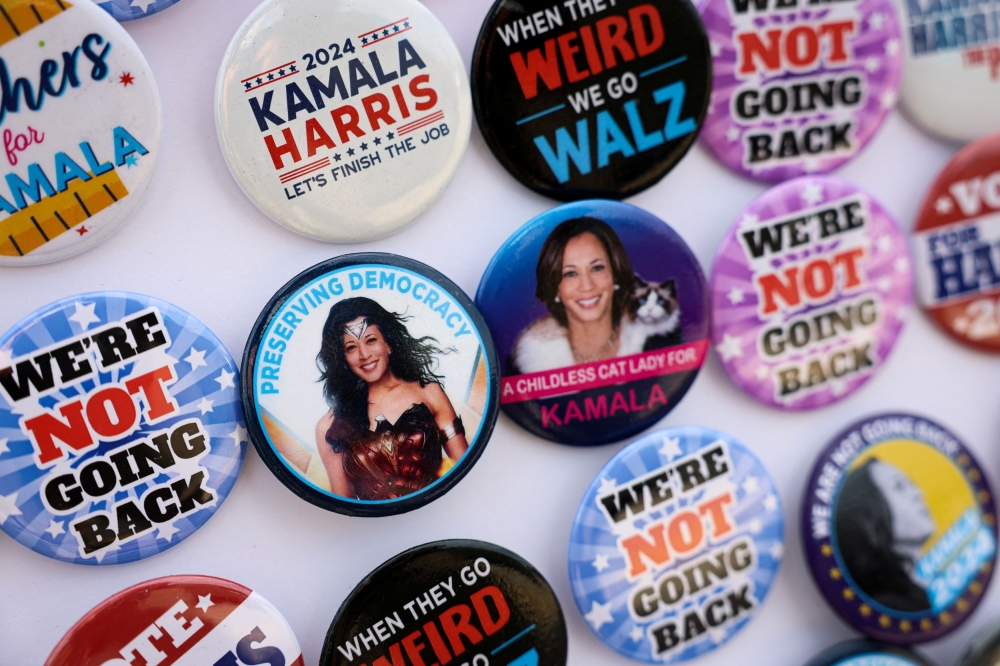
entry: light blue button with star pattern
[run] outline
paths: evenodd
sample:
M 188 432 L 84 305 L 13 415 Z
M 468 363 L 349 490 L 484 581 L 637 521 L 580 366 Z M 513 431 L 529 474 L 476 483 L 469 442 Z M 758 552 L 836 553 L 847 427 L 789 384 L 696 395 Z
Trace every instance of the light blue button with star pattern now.
M 232 490 L 245 457 L 247 437 L 239 397 L 236 363 L 216 336 L 193 316 L 162 300 L 125 292 L 100 292 L 66 298 L 34 312 L 0 337 L 0 528 L 19 543 L 53 559 L 89 566 L 128 563 L 163 552 L 190 536 L 213 515 Z
M 148 17 L 161 12 L 176 4 L 181 0 L 105 0 L 96 4 L 111 14 L 116 20 L 123 22 Z
M 611 459 L 588 489 L 577 512 L 570 538 L 569 571 L 572 590 L 579 609 L 589 627 L 607 645 L 626 657 L 642 662 L 670 664 L 691 660 L 723 645 L 755 616 L 772 586 L 784 553 L 782 503 L 774 483 L 759 460 L 741 443 L 724 433 L 705 427 L 685 426 L 656 431 L 636 440 Z

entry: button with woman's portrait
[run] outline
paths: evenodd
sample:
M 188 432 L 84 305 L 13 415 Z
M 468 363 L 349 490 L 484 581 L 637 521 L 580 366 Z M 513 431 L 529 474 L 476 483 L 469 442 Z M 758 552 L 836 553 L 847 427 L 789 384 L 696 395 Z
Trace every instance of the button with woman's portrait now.
M 917 301 L 945 333 L 962 343 L 984 351 L 1000 353 L 1000 214 L 1000 132 L 968 144 L 955 154 L 928 189 L 918 213 L 911 241 L 914 254 Z
M 890 212 L 868 192 L 850 182 L 830 177 L 804 177 L 775 186 L 750 203 L 726 234 L 717 251 L 711 274 L 713 346 L 727 374 L 746 394 L 771 407 L 793 410 L 813 409 L 837 402 L 856 392 L 884 368 L 902 330 L 912 299 L 912 273 L 906 237 Z
M 580 2 L 555 2 L 551 0 L 497 0 L 483 22 L 472 61 L 472 96 L 479 127 L 489 148 L 509 173 L 528 188 L 563 202 L 594 197 L 624 199 L 656 184 L 681 161 L 695 141 L 709 105 L 712 83 L 710 49 L 702 22 L 691 0 L 600 0 Z
M 234 36 L 224 56 L 216 82 L 215 111 L 217 134 L 224 158 L 239 187 L 263 213 L 290 230 L 317 240 L 342 243 L 377 239 L 396 232 L 424 213 L 443 193 L 457 171 L 468 145 L 473 118 L 469 83 L 462 58 L 451 36 L 432 12 L 418 0 L 265 0 L 252 12 Z
M 975 457 L 951 431 L 928 419 L 907 413 L 885 413 L 858 421 L 836 435 L 820 456 L 810 476 L 802 507 L 802 530 L 805 552 L 816 584 L 832 608 L 853 627 L 875 639 L 898 644 L 919 643 L 939 638 L 959 627 L 975 609 L 986 592 L 995 565 L 997 545 L 996 511 L 990 486 Z
M 213 664 L 217 666 L 236 666 L 253 663 L 287 666 L 305 666 L 301 650 L 291 627 L 274 606 L 255 591 L 228 580 L 200 575 L 180 575 L 160 578 L 137 584 L 110 597 L 91 610 L 68 631 L 47 659 L 44 666 L 124 666 L 134 664 Z
M 935 666 L 913 650 L 906 648 L 864 639 L 856 639 L 842 642 L 825 650 L 809 661 L 805 666 Z
M 519 555 L 490 543 L 471 540 L 444 540 L 425 544 L 396 555 L 371 572 L 349 595 L 330 625 L 319 661 L 319 666 L 340 666 L 346 664 L 463 664 L 467 666 L 565 666 L 567 662 L 567 632 L 563 614 L 553 590 L 541 573 Z
M 526 223 L 497 251 L 480 282 L 476 300 L 496 340 L 503 369 L 501 405 L 505 413 L 527 430 L 550 441 L 580 445 L 596 445 L 622 440 L 652 426 L 676 406 L 696 378 L 708 348 L 709 322 L 708 292 L 700 264 L 681 236 L 659 218 L 634 206 L 611 201 L 591 200 L 558 206 Z
M 745 445 L 726 434 L 710 428 L 688 426 L 650 432 L 626 447 L 607 463 L 588 489 L 580 505 L 570 535 L 569 578 L 578 609 L 590 629 L 612 649 L 628 658 L 654 664 L 674 664 L 691 661 L 721 647 L 755 618 L 770 591 L 784 555 L 784 523 L 782 504 L 776 485 L 760 461 Z
M 243 398 L 249 436 L 263 460 L 279 480 L 303 499 L 323 508 L 348 515 L 375 516 L 403 513 L 424 505 L 453 488 L 479 458 L 490 437 L 499 412 L 499 372 L 495 348 L 486 325 L 471 300 L 446 277 L 420 262 L 389 254 L 365 253 L 340 256 L 307 269 L 279 290 L 264 309 L 254 327 L 242 361 Z

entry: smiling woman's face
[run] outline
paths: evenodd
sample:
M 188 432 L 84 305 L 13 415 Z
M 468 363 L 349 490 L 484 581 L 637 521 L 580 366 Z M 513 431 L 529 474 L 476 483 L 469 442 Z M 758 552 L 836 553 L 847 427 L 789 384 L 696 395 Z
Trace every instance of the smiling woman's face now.
M 563 254 L 562 278 L 558 288 L 558 295 L 565 308 L 568 319 L 581 323 L 590 323 L 610 317 L 614 292 L 614 279 L 606 249 L 597 237 L 590 233 L 583 233 L 569 240 Z
M 936 531 L 922 492 L 902 471 L 892 465 L 879 461 L 871 464 L 869 468 L 872 480 L 881 492 L 889 506 L 892 516 L 893 537 L 895 541 L 904 544 L 921 545 Z
M 366 328 L 359 339 L 350 333 L 345 331 L 343 337 L 345 359 L 354 374 L 370 384 L 379 380 L 387 372 L 390 348 L 377 325 L 373 325 Z M 347 323 L 353 325 L 361 323 L 365 318 L 361 317 Z

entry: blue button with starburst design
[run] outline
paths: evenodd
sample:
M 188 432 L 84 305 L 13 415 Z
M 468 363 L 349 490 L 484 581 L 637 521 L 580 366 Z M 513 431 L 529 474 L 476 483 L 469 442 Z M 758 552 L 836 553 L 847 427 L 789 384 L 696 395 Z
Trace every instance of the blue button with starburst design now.
M 143 559 L 173 547 L 191 535 L 213 515 L 233 488 L 245 457 L 247 437 L 239 397 L 236 363 L 221 342 L 206 326 L 181 309 L 156 298 L 124 292 L 100 292 L 65 298 L 34 312 L 0 337 L 0 528 L 19 543 L 56 560 L 87 565 L 121 564 Z
M 757 614 L 771 588 L 784 554 L 782 503 L 775 484 L 759 460 L 746 446 L 724 433 L 705 427 L 685 426 L 656 431 L 636 440 L 611 459 L 588 489 L 577 513 L 570 537 L 569 566 L 571 586 L 578 608 L 592 631 L 611 648 L 630 659 L 657 664 L 673 664 L 693 659 L 722 646 Z
M 97 3 L 117 20 L 123 22 L 148 17 L 161 12 L 176 4 L 181 0 L 104 0 Z

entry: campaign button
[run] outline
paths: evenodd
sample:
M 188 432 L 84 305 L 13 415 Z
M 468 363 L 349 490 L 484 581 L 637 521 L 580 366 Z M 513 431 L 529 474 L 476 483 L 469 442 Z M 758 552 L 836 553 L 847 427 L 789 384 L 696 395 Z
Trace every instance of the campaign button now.
M 867 0 L 820 4 L 797 0 L 702 0 L 699 9 L 706 25 L 713 55 L 714 97 L 701 136 L 703 144 L 729 169 L 759 180 L 777 182 L 808 174 L 827 174 L 853 159 L 870 141 L 896 104 L 902 66 L 901 32 L 892 0 Z
M 917 297 L 921 306 L 946 333 L 963 343 L 985 351 L 1000 352 L 1000 254 L 996 251 L 1000 237 L 1000 134 L 992 134 L 963 147 L 943 169 L 926 193 L 915 223 L 912 243 L 916 272 Z
M 911 300 L 911 269 L 906 238 L 890 213 L 866 191 L 846 181 L 830 177 L 802 177 L 774 187 L 753 201 L 730 228 L 717 251 L 712 271 L 713 344 L 725 370 L 739 387 L 762 403 L 778 408 L 800 410 L 820 407 L 841 400 L 868 382 L 884 365 L 902 329 Z
M 565 201 L 595 197 L 621 200 L 656 184 L 686 155 L 702 126 L 711 93 L 711 58 L 703 24 L 690 0 L 630 0 L 554 3 L 548 0 L 497 0 L 484 21 L 473 57 L 472 86 L 476 116 L 485 141 L 502 165 L 521 183 L 546 196 Z
M 471 300 L 448 278 L 422 263 L 388 253 L 347 254 L 313 266 L 292 279 L 267 304 L 252 330 L 242 363 L 243 400 L 250 438 L 266 465 L 285 486 L 307 501 L 328 510 L 355 516 L 379 516 L 403 513 L 421 507 L 447 492 L 466 475 L 485 449 L 499 413 L 499 373 L 496 352 L 489 331 Z
M 718 648 L 752 621 L 769 592 L 784 554 L 784 528 L 781 499 L 773 480 L 751 451 L 731 436 L 707 427 L 685 426 L 651 432 L 627 446 L 608 462 L 588 489 L 580 505 L 571 531 L 569 553 L 570 583 L 578 609 L 592 631 L 608 646 L 630 659 L 657 664 L 687 662 Z
M 525 429 L 548 440 L 575 445 L 598 445 L 621 440 L 652 426 L 676 406 L 692 385 L 706 357 L 709 341 L 709 303 L 706 282 L 697 259 L 679 234 L 657 217 L 637 207 L 613 201 L 591 200 L 561 205 L 527 222 L 497 251 L 481 280 L 476 299 L 497 344 L 503 369 L 501 405 L 505 413 Z
M 880 643 L 870 640 L 856 639 L 842 642 L 827 649 L 808 662 L 805 666 L 934 666 L 930 662 L 911 650 L 903 647 Z
M 351 592 L 329 627 L 319 662 L 320 666 L 330 666 L 353 663 L 390 664 L 457 663 L 479 666 L 502 664 L 510 666 L 564 666 L 567 662 L 567 632 L 560 605 L 548 582 L 531 564 L 508 550 L 486 542 L 467 540 L 446 540 L 421 545 L 393 557 L 373 571 Z
M 836 435 L 819 457 L 810 475 L 802 504 L 801 527 L 805 552 L 814 580 L 831 607 L 851 626 L 877 640 L 898 644 L 913 644 L 937 639 L 959 627 L 976 608 L 989 584 L 996 559 L 996 513 L 991 490 L 978 461 L 954 434 L 930 419 L 903 413 L 884 413 L 855 422 Z
M 0 110 L 5 176 L 0 187 L 0 266 L 35 265 L 61 260 L 81 252 L 105 240 L 132 215 L 152 181 L 160 153 L 162 125 L 159 95 L 149 65 L 128 33 L 105 12 L 90 2 L 68 2 L 64 0 L 0 0 L 4 20 L 0 22 L 0 69 L 4 82 Z
M 234 178 L 253 203 L 276 222 L 305 236 L 329 242 L 358 242 L 383 237 L 401 229 L 425 212 L 447 188 L 465 153 L 471 131 L 472 113 L 468 79 L 457 47 L 436 17 L 417 0 L 268 0 L 255 9 L 235 35 L 223 59 L 216 86 L 216 123 L 221 149 Z
M 994 5 L 979 3 L 961 3 L 955 6 L 928 0 L 896 0 L 895 4 L 904 29 L 903 55 L 904 63 L 900 101 L 906 114 L 928 132 L 955 142 L 965 143 L 1000 129 L 1000 38 L 1000 11 Z
M 177 4 L 181 0 L 105 0 L 96 4 L 112 15 L 116 20 L 123 22 L 151 16 Z
M 220 578 L 196 575 L 181 575 L 154 579 L 119 592 L 98 605 L 74 625 L 62 639 L 45 662 L 45 666 L 109 666 L 132 664 L 214 664 L 218 666 L 236 666 L 253 663 L 289 666 L 303 666 L 304 662 L 298 642 L 291 628 L 275 607 L 253 590 Z
M 29 315 L 0 337 L 0 528 L 19 543 L 55 560 L 86 565 L 123 564 L 153 556 L 182 542 L 213 516 L 233 488 L 245 457 L 246 434 L 237 389 L 237 366 L 223 345 L 203 324 L 179 308 L 156 298 L 124 292 L 87 293 L 60 300 Z

